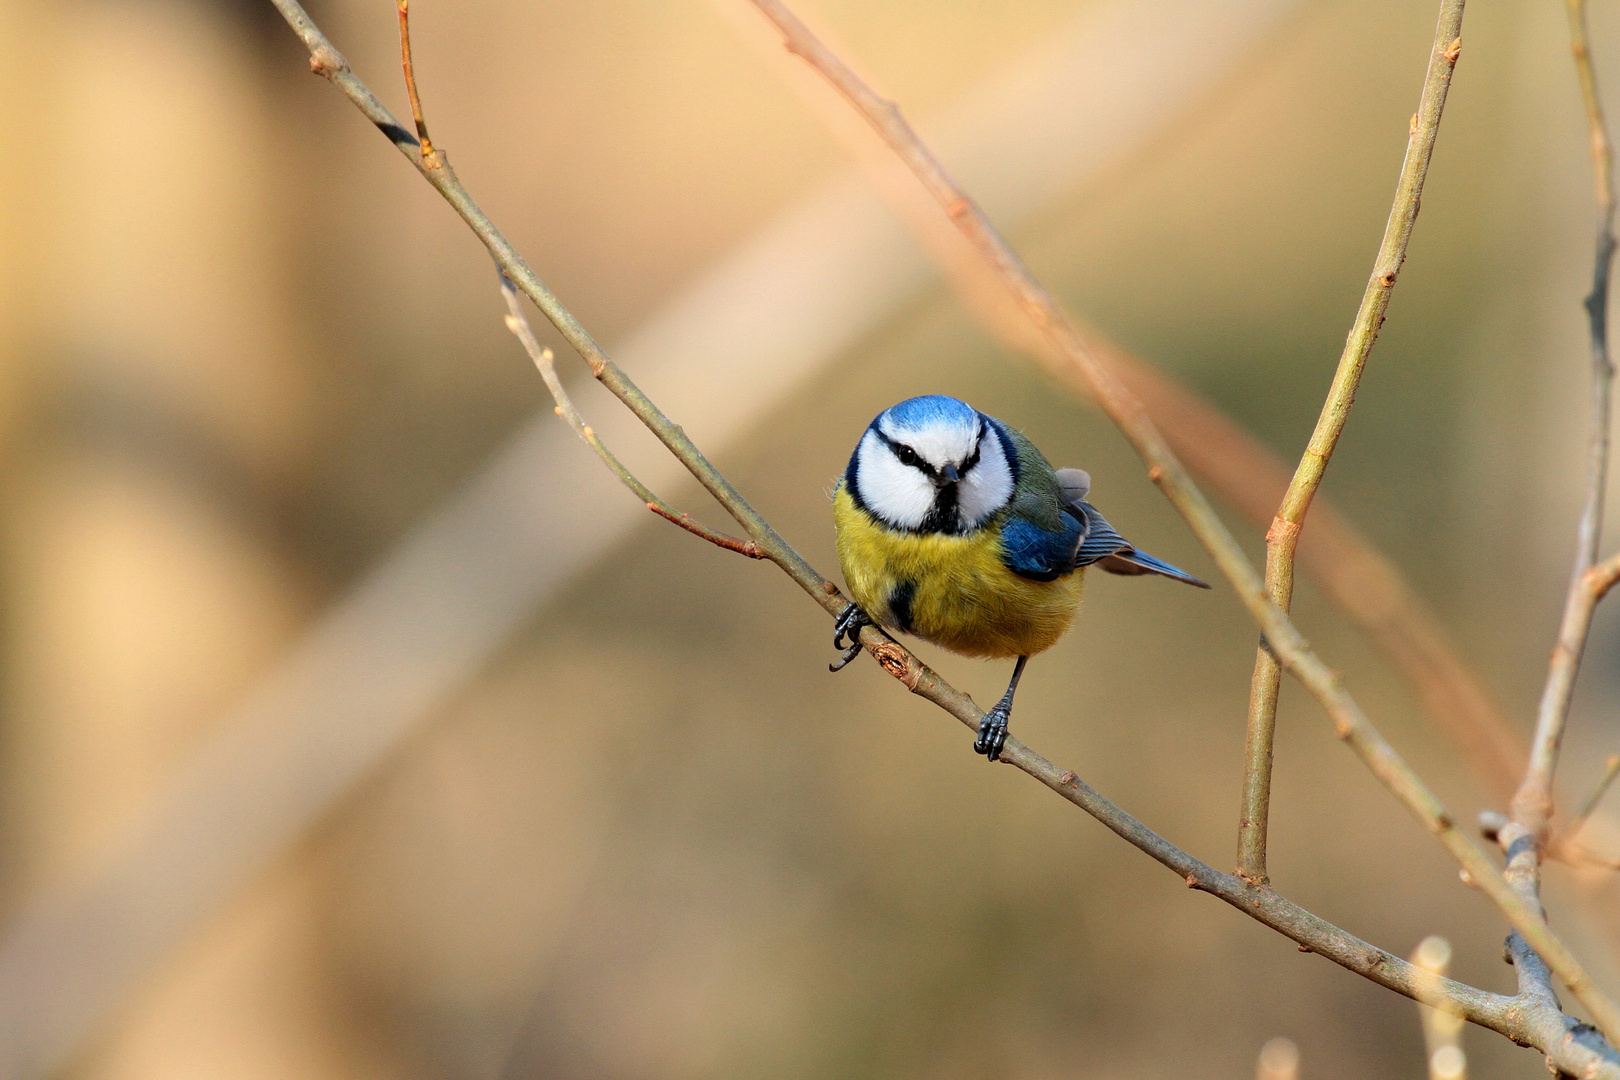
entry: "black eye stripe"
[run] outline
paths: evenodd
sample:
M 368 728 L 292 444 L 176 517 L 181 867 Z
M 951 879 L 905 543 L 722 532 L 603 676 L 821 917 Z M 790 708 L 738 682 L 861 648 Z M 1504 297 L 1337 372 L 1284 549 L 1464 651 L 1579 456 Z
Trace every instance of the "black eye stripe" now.
M 937 473 L 927 462 L 923 461 L 913 448 L 892 438 L 880 429 L 874 427 L 873 430 L 903 465 L 917 468 L 932 477 Z
M 913 448 L 889 436 L 879 428 L 875 426 L 871 429 L 903 465 L 916 468 L 931 477 L 938 477 L 939 471 L 920 457 Z M 984 431 L 981 423 L 972 453 L 959 468 L 959 473 L 964 476 L 980 463 Z

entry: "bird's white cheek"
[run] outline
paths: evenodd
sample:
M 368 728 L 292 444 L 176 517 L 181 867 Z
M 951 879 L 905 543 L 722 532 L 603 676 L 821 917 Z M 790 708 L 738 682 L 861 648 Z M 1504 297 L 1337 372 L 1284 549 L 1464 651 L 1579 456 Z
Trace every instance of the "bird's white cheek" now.
M 998 449 L 995 454 L 986 454 L 979 464 L 962 482 L 959 495 L 959 515 L 964 528 L 973 528 L 1005 505 L 1010 500 L 1013 487 L 1011 473 L 1004 456 Z
M 858 493 L 868 509 L 882 519 L 900 528 L 918 528 L 933 505 L 934 491 L 932 483 L 918 470 L 900 463 L 876 437 L 868 434 L 862 443 L 857 470 Z

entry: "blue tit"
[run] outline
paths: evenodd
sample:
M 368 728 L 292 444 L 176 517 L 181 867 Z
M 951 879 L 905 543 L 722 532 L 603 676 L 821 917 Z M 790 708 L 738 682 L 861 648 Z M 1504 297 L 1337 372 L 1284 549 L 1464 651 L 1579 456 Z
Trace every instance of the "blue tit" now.
M 1080 469 L 1055 469 L 1027 437 L 951 396 L 928 395 L 899 402 L 876 417 L 860 439 L 833 497 L 840 565 L 854 602 L 837 620 L 834 644 L 845 653 L 831 669 L 837 671 L 858 654 L 861 624 L 909 633 L 966 656 L 1017 659 L 1006 693 L 981 721 L 974 749 L 994 762 L 1005 743 L 1013 696 L 1029 656 L 1049 648 L 1069 628 L 1080 603 L 1085 569 L 1093 564 L 1118 575 L 1157 574 L 1203 588 L 1210 587 L 1182 570 L 1133 548 L 1087 500 L 1090 477 Z

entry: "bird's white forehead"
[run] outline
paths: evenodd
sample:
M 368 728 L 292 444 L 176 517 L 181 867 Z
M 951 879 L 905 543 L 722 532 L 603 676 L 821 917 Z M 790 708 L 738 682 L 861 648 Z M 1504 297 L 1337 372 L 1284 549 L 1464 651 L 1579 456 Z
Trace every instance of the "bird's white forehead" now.
M 982 434 L 982 422 L 977 413 L 970 409 L 930 412 L 916 417 L 895 412 L 898 406 L 882 415 L 878 421 L 879 431 L 896 442 L 909 446 L 922 458 L 935 467 L 961 463 L 971 455 Z

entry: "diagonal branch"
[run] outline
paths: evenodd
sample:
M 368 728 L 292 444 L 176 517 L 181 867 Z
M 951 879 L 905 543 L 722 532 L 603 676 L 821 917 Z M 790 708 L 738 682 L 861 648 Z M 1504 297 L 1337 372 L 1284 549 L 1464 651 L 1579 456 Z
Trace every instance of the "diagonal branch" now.
M 683 513 L 677 512 L 650 490 L 607 448 L 593 428 L 585 423 L 557 375 L 551 350 L 540 345 L 525 316 L 516 287 L 505 275 L 500 274 L 502 294 L 508 309 L 504 324 L 518 339 L 535 364 L 556 404 L 554 411 L 567 422 L 615 476 L 656 514 L 719 547 L 756 559 L 767 557 L 758 544 L 707 529 Z
M 1399 181 L 1375 263 L 1317 423 L 1266 537 L 1265 585 L 1270 597 L 1285 611 L 1289 609 L 1294 588 L 1295 554 L 1304 521 L 1349 415 L 1364 369 L 1387 310 L 1417 217 L 1422 191 L 1460 46 L 1464 0 L 1446 0 L 1442 5 L 1417 113 L 1413 114 Z M 1267 837 L 1276 715 L 1280 690 L 1281 665 L 1264 642 L 1257 653 L 1251 684 L 1238 847 L 1238 873 L 1256 883 L 1267 881 Z
M 1565 722 L 1596 606 L 1620 578 L 1620 554 L 1602 563 L 1587 567 L 1577 577 L 1568 594 L 1558 637 L 1549 662 L 1549 673 L 1539 710 L 1536 736 L 1524 781 L 1513 802 L 1513 816 L 1543 843 L 1552 808 L 1551 789 Z
M 1087 380 L 1098 403 L 1128 437 L 1148 467 L 1148 475 L 1163 490 L 1237 592 L 1282 664 L 1306 686 L 1334 722 L 1335 729 L 1369 768 L 1458 861 L 1467 875 L 1545 959 L 1591 1014 L 1611 1041 L 1620 1041 L 1620 1008 L 1599 988 L 1573 954 L 1549 928 L 1538 908 L 1515 893 L 1483 852 L 1459 827 L 1449 811 L 1374 727 L 1334 672 L 1319 659 L 1289 618 L 1266 594 L 1259 576 L 1141 406 L 1107 365 L 1101 362 L 1063 310 L 1030 273 L 979 208 L 908 125 L 896 105 L 874 92 L 779 0 L 751 0 L 783 35 L 786 47 L 812 65 L 856 108 L 915 174 L 995 272 L 1031 321 Z
M 460 184 L 441 150 L 436 165 L 423 162 L 418 145 L 356 75 L 294 0 L 271 0 L 310 50 L 312 69 L 338 86 L 453 206 L 489 250 L 503 273 L 530 297 L 588 363 L 595 375 L 639 418 L 738 521 L 765 553 L 829 613 L 840 613 L 847 605 L 833 584 L 822 577 L 787 544 L 667 417 L 620 371 L 554 295 L 536 277 Z M 1408 997 L 1417 995 L 1419 977 L 1409 963 L 1370 945 L 1298 907 L 1272 891 L 1210 868 L 1119 809 L 1069 772 L 1058 768 L 1016 739 L 1010 739 L 1002 757 L 1052 788 L 1138 848 L 1181 875 L 1190 887 L 1208 891 L 1313 951 Z M 1562 1032 L 1562 1014 L 1447 980 L 1440 991 L 1469 1019 L 1527 1045 L 1539 1046 L 1565 1070 L 1608 1080 L 1620 1080 L 1620 1062 L 1591 1047 L 1557 1045 L 1552 1026 Z M 867 626 L 861 641 L 883 668 L 913 692 L 940 707 L 974 730 L 984 714 L 972 701 L 895 642 Z

